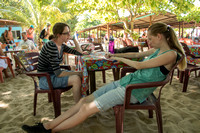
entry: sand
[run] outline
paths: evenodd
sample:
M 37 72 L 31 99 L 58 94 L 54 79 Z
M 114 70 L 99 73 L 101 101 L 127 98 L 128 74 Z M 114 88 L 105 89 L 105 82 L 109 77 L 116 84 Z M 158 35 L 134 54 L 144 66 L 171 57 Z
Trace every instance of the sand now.
M 32 125 L 37 122 L 42 121 L 48 121 L 54 119 L 54 114 L 53 107 L 52 103 L 48 103 L 47 94 L 38 94 L 38 100 L 36 116 L 33 116 L 33 91 L 34 93 L 33 83 L 32 79 L 24 74 L 20 74 L 13 79 L 11 75 L 10 78 L 4 78 L 5 82 L 0 84 L 0 133 L 21 133 L 25 132 L 20 128 L 24 124 L 28 124 Z M 172 84 L 172 85 L 167 84 L 165 88 L 163 89 L 161 99 L 161 103 L 163 123 L 163 127 L 164 133 L 200 133 L 200 77 L 195 78 L 193 72 L 190 78 L 189 83 L 188 89 L 186 93 L 182 93 L 182 84 L 177 81 L 176 76 L 176 72 Z M 115 133 L 115 122 L 114 113 L 112 109 L 110 110 L 93 115 L 81 124 L 74 128 L 67 131 L 63 131 L 60 133 Z M 157 133 L 157 125 L 155 113 L 154 114 L 154 118 L 148 118 L 148 112 L 139 110 L 128 110 L 125 112 L 124 125 L 124 133 Z M 62 113 L 75 104 L 74 103 L 71 91 L 62 94 Z M 98 88 L 104 85 L 102 78 L 101 72 L 96 72 L 96 83 Z M 106 82 L 108 83 L 113 81 L 112 71 L 107 69 L 106 74 Z

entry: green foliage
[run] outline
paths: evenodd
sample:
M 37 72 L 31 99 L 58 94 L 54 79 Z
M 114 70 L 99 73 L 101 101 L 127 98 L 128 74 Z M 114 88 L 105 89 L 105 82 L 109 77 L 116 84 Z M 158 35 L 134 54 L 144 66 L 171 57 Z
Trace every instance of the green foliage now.
M 124 24 L 128 23 L 129 21 L 133 22 L 131 28 L 125 25 L 125 31 L 130 34 L 132 38 L 136 38 L 137 37 L 135 33 L 133 33 L 134 24 L 135 18 L 139 16 L 143 13 L 154 13 L 156 14 L 170 12 L 176 14 L 180 18 L 184 18 L 178 14 L 187 13 L 194 6 L 193 4 L 194 0 L 83 0 L 81 1 L 72 3 L 72 10 L 76 12 L 76 11 L 80 11 L 81 13 L 86 10 L 90 12 L 91 13 L 95 10 L 96 12 L 94 16 L 93 14 L 91 19 L 96 20 L 100 20 L 105 23 L 108 22 L 124 22 Z M 196 22 L 197 21 L 198 13 L 194 14 L 190 16 L 197 15 L 194 17 Z M 128 12 L 128 17 L 126 16 L 122 16 L 121 13 L 125 13 Z
M 75 30 L 77 31 L 82 30 L 86 28 L 87 28 L 101 24 L 101 21 L 99 20 L 95 20 L 91 19 L 91 16 L 87 13 L 85 13 L 83 18 L 85 18 L 78 23 L 77 24 Z
M 61 1 L 54 2 L 56 1 L 52 0 L 9 0 L 9 2 L 7 1 L 3 1 L 0 5 L 0 14 L 1 14 L 3 18 L 16 21 L 21 22 L 22 27 L 29 27 L 30 25 L 34 25 L 37 36 L 39 36 L 40 31 L 45 27 L 47 23 L 51 23 L 53 25 L 57 22 L 65 22 L 73 16 L 73 15 L 70 14 L 66 7 L 69 2 L 65 2 L 61 4 Z M 61 8 L 62 10 L 58 9 Z

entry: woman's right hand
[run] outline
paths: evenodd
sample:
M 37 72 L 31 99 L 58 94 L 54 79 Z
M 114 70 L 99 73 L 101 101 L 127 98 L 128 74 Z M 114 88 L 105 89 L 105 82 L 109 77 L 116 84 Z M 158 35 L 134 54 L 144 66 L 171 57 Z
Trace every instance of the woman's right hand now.
M 112 54 L 108 53 L 106 53 L 105 56 L 107 58 L 111 58 Z

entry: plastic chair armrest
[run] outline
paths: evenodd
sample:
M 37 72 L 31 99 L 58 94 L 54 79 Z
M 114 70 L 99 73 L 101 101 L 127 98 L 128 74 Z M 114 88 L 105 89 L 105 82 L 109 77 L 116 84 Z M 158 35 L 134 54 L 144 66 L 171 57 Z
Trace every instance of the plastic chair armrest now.
M 71 70 L 71 66 L 69 65 L 60 65 L 60 69 L 61 68 L 68 70 Z

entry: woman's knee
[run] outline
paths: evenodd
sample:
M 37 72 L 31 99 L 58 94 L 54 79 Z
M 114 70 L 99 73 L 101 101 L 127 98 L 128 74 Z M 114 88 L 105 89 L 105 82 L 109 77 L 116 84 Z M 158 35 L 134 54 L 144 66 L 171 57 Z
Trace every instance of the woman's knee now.
M 81 106 L 80 111 L 79 109 L 79 113 L 84 114 L 87 116 L 87 117 L 100 111 L 97 107 L 95 103 L 96 102 L 91 101 L 93 102 L 85 103 L 84 102 Z
M 68 84 L 71 85 L 76 85 L 74 84 L 79 85 L 81 84 L 81 78 L 77 75 L 72 75 L 74 76 L 70 76 L 68 80 Z

